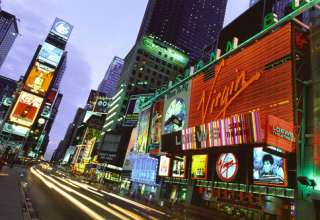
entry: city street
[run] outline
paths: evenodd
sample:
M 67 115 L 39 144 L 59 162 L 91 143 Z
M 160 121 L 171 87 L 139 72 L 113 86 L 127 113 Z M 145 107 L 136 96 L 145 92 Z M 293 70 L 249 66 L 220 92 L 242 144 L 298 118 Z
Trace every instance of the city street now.
M 85 184 L 62 177 L 57 174 L 46 174 L 36 169 L 31 168 L 27 178 L 32 196 L 32 200 L 35 201 L 34 205 L 38 211 L 40 219 L 93 219 L 165 219 L 169 217 L 166 213 L 140 204 L 130 200 L 127 200 L 112 193 L 98 190 Z

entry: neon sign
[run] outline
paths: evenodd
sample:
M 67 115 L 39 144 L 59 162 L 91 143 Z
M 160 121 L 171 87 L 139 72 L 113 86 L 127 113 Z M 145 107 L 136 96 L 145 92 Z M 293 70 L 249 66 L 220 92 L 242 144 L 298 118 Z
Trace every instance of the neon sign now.
M 218 176 L 222 181 L 229 182 L 234 180 L 236 176 L 238 169 L 239 165 L 238 161 L 236 157 L 233 153 L 224 153 L 220 155 L 216 163 L 216 171 Z

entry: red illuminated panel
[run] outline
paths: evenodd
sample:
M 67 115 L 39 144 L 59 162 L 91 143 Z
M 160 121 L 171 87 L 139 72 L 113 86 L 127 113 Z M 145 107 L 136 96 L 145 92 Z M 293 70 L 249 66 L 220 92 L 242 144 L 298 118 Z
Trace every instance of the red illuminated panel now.
M 43 98 L 33 95 L 33 94 L 22 91 L 16 103 L 10 116 L 10 121 L 24 126 L 31 127 L 38 113 L 40 108 L 43 101 Z
M 283 120 L 271 115 L 268 116 L 268 117 L 266 141 L 268 145 L 273 145 L 271 146 L 279 147 L 284 150 L 288 152 L 293 152 L 295 149 L 295 144 L 294 129 L 291 123 L 289 123 Z
M 291 59 L 286 58 L 284 62 L 277 62 L 291 55 L 292 51 L 291 38 L 291 23 L 259 40 L 250 46 L 231 56 L 223 60 L 212 69 L 214 70 L 207 70 L 215 73 L 214 77 L 207 80 L 204 79 L 204 74 L 199 75 L 192 80 L 192 86 L 189 116 L 189 123 L 188 127 L 194 127 L 198 125 L 221 119 L 240 113 L 254 111 L 259 111 L 261 115 L 261 127 L 265 129 L 266 123 L 266 118 L 268 114 L 273 114 L 293 125 L 294 120 L 293 107 L 292 70 L 292 63 Z M 274 63 L 278 63 L 278 65 L 269 65 Z

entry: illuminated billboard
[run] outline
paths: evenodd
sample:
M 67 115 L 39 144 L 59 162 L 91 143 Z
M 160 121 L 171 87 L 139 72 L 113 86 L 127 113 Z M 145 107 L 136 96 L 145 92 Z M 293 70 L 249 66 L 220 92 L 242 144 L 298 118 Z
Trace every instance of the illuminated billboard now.
M 38 94 L 43 95 L 48 91 L 54 75 L 54 69 L 42 64 L 38 62 L 35 62 L 35 64 L 32 68 L 30 73 L 29 73 L 25 83 L 25 89 L 26 89 Z
M 43 102 L 43 98 L 39 97 L 27 92 L 23 91 L 22 91 L 10 115 L 10 121 L 28 127 L 32 126 L 41 106 L 42 102 Z
M 140 155 L 138 156 L 134 156 L 131 158 L 132 164 L 132 169 L 131 178 L 133 182 L 136 182 L 150 184 L 155 184 L 156 179 L 157 169 L 158 159 L 151 157 L 147 155 Z
M 207 169 L 208 155 L 192 155 L 191 172 L 191 178 L 194 179 L 199 179 L 203 180 L 207 179 Z
M 150 134 L 150 143 L 158 145 L 160 143 L 161 135 L 162 122 L 163 112 L 163 102 L 161 101 L 154 103 L 151 119 Z
M 293 95 L 293 82 L 292 47 L 292 26 L 289 22 L 288 24 L 267 35 L 250 45 L 237 51 L 230 56 L 220 60 L 220 62 L 208 66 L 203 72 L 192 79 L 192 85 L 190 103 L 188 127 L 193 127 L 214 121 L 218 121 L 235 114 L 246 112 L 259 111 L 261 118 L 261 127 L 265 128 L 267 119 L 267 115 L 276 113 L 278 117 L 293 125 L 294 121 L 294 113 L 293 108 L 294 104 Z
M 56 18 L 51 29 L 50 33 L 54 33 L 53 34 L 58 36 L 64 40 L 65 41 L 67 41 L 70 36 L 71 32 L 73 28 L 74 27 L 65 21 L 59 18 Z
M 286 160 L 283 158 L 269 153 L 264 151 L 262 147 L 256 147 L 258 148 L 254 148 L 253 153 L 253 180 L 255 184 L 266 185 L 287 186 L 286 171 Z
M 146 152 L 147 143 L 148 139 L 149 129 L 150 115 L 151 113 L 150 108 L 148 108 L 140 113 L 137 128 L 137 140 L 135 150 L 137 152 Z
M 169 106 L 166 110 L 166 112 L 164 118 L 164 132 L 165 134 L 170 133 L 177 131 L 182 130 L 186 123 L 187 111 L 187 106 L 185 100 L 181 98 L 177 98 L 173 100 L 172 100 Z
M 186 158 L 185 156 L 180 158 L 177 157 L 172 160 L 172 177 L 180 178 L 184 178 L 185 177 L 186 167 Z
M 11 123 L 5 123 L 3 129 L 3 131 L 11 134 L 18 135 L 16 136 L 28 137 L 30 129 L 22 126 L 10 124 Z
M 163 177 L 169 176 L 170 166 L 170 158 L 165 156 L 161 156 L 160 158 L 159 171 L 159 176 L 165 176 Z
M 40 61 L 40 62 L 49 64 L 55 67 L 57 67 L 60 61 L 64 51 L 48 43 L 44 42 L 41 48 L 37 59 Z
M 133 127 L 137 125 L 137 120 L 138 122 L 139 115 L 142 110 L 142 107 L 148 97 L 152 95 L 153 94 L 142 94 L 140 95 L 132 95 L 130 98 L 129 103 L 127 108 L 126 113 L 125 119 L 123 123 L 123 126 Z
M 201 125 L 190 128 L 184 129 L 182 132 L 182 146 L 183 150 L 189 150 L 202 149 L 211 147 L 226 146 L 245 144 L 262 143 L 262 133 L 260 120 L 260 116 L 259 112 L 250 112 L 252 113 L 240 114 L 231 116 L 220 120 L 214 121 Z

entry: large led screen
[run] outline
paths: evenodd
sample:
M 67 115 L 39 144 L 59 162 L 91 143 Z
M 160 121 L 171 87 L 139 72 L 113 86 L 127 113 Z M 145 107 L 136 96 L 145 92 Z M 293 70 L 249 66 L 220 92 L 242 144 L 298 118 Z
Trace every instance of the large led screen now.
M 22 91 L 14 107 L 10 116 L 10 121 L 28 127 L 32 126 L 41 106 L 42 102 L 43 102 L 43 98 L 34 95 L 24 91 Z
M 184 157 L 180 158 L 174 158 L 172 161 L 172 177 L 180 178 L 184 178 L 185 176 L 186 160 L 186 158 Z
M 164 121 L 164 132 L 165 134 L 170 133 L 177 131 L 182 130 L 186 123 L 187 112 L 187 108 L 186 103 L 183 98 L 177 98 L 173 100 L 172 100 L 169 106 L 166 111 Z
M 170 158 L 165 156 L 161 156 L 160 158 L 159 171 L 159 176 L 169 176 L 170 166 Z
M 191 178 L 194 179 L 201 179 L 205 180 L 207 177 L 207 169 L 208 155 L 192 155 L 191 173 Z
M 292 56 L 292 27 L 290 22 L 275 31 L 266 33 L 259 41 L 253 41 L 246 47 L 236 51 L 233 55 L 220 60 L 204 69 L 203 73 L 199 74 L 192 79 L 191 95 L 189 108 L 188 127 L 193 127 L 227 118 L 232 115 L 249 112 L 256 110 L 260 112 L 262 129 L 266 127 L 267 115 L 276 113 L 276 116 L 289 123 L 294 126 L 294 114 L 293 107 L 294 105 L 292 80 L 293 82 Z
M 60 61 L 64 51 L 48 43 L 44 42 L 42 46 L 37 59 L 41 62 L 43 62 L 51 65 L 55 67 L 57 67 Z
M 54 75 L 54 69 L 50 68 L 45 65 L 38 63 L 40 62 L 35 62 L 35 64 L 31 70 L 26 80 L 25 85 L 26 89 L 38 94 L 43 95 L 46 93 L 49 88 Z
M 285 159 L 282 158 L 269 153 L 264 151 L 262 147 L 257 147 L 259 148 L 254 148 L 253 153 L 253 179 L 255 184 L 268 185 L 274 185 L 285 186 L 287 185 L 286 176 L 286 163 Z
M 150 116 L 150 108 L 141 112 L 139 118 L 137 129 L 137 135 L 136 152 L 146 152 L 147 143 L 148 139 L 149 128 Z
M 155 184 L 156 179 L 157 169 L 158 159 L 150 157 L 146 155 L 142 155 L 140 156 L 136 156 L 132 158 L 132 170 L 131 177 L 132 181 L 142 183 L 151 184 Z

